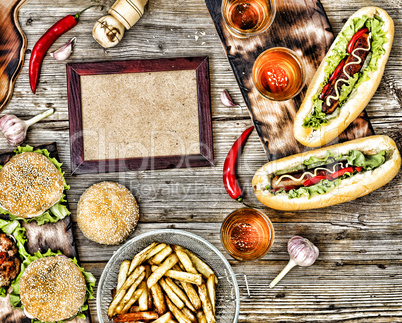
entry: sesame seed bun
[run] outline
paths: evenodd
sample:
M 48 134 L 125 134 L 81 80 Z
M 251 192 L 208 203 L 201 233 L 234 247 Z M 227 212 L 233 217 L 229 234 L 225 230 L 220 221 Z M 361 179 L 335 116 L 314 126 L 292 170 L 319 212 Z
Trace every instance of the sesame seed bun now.
M 48 158 L 41 154 L 32 152 L 27 152 L 18 154 L 11 158 L 0 171 L 0 205 L 14 215 L 23 218 L 30 218 L 38 216 L 42 214 L 61 199 L 64 188 L 63 178 L 61 174 L 52 162 Z
M 112 182 L 103 182 L 92 185 L 84 192 L 79 201 L 77 211 L 77 222 L 83 234 L 89 239 L 98 243 L 110 245 L 120 244 L 133 232 L 137 224 L 139 216 L 138 206 L 135 198 L 127 188 L 120 184 Z
M 20 291 L 21 301 L 24 307 L 25 311 L 35 318 L 43 322 L 53 322 L 68 319 L 76 315 L 83 304 L 85 300 L 86 290 L 86 285 L 84 277 L 80 269 L 70 260 L 60 256 L 55 256 L 37 259 L 27 267 L 22 275 L 20 282 Z

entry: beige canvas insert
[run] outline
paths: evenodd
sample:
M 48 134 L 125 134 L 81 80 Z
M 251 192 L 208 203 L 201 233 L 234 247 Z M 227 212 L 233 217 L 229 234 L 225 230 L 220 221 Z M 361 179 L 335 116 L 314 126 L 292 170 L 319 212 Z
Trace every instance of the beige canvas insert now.
M 181 70 L 177 71 L 116 74 L 106 75 L 89 75 L 81 76 L 81 89 L 84 154 L 84 160 L 96 160 L 149 157 L 200 154 L 200 146 L 196 70 Z

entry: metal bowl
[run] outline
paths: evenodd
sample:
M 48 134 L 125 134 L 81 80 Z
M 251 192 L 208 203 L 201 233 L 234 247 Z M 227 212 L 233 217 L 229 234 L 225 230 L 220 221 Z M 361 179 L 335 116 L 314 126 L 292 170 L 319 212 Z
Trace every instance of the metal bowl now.
M 194 234 L 180 230 L 168 229 L 164 229 L 142 234 L 132 239 L 119 248 L 111 258 L 104 269 L 100 279 L 97 292 L 97 313 L 100 323 L 112 323 L 107 314 L 107 310 L 112 300 L 111 291 L 117 284 L 117 278 L 120 265 L 123 260 L 130 260 L 140 251 L 155 241 L 160 243 L 173 244 L 179 245 L 191 251 L 210 266 L 220 280 L 216 290 L 216 318 L 218 323 L 236 323 L 238 319 L 240 303 L 239 289 L 236 277 L 229 263 L 221 253 L 212 244 L 200 237 Z

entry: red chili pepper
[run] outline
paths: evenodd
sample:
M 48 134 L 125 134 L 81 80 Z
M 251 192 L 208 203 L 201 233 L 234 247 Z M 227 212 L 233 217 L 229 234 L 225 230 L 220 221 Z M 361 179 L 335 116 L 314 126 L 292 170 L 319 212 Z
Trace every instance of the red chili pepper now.
M 303 185 L 306 187 L 309 186 L 319 183 L 322 180 L 326 180 L 324 179 L 330 180 L 334 179 L 332 177 L 328 175 L 327 176 L 323 176 L 319 175 L 321 176 L 316 176 L 312 178 L 305 181 Z
M 347 172 L 349 173 L 353 173 L 353 167 L 348 167 L 341 169 L 337 171 L 332 174 L 331 175 L 332 178 L 335 179 L 343 175 Z
M 33 93 L 35 93 L 43 60 L 48 50 L 53 43 L 63 34 L 71 29 L 77 25 L 80 15 L 85 11 L 90 8 L 99 5 L 94 5 L 85 9 L 79 13 L 75 15 L 69 15 L 61 19 L 48 29 L 45 33 L 37 42 L 34 47 L 30 58 L 29 71 L 30 85 Z
M 223 174 L 223 180 L 225 188 L 228 193 L 230 197 L 242 203 L 242 194 L 243 194 L 236 176 L 237 163 L 247 139 L 255 127 L 253 126 L 244 131 L 241 135 L 235 142 L 229 152 L 226 158 L 224 163 Z
M 347 52 L 350 53 L 352 52 L 354 45 L 359 38 L 365 33 L 368 32 L 368 28 L 364 27 L 365 28 L 362 28 L 354 34 L 354 35 L 349 42 L 347 48 Z
M 6 256 L 6 252 L 0 252 L 0 265 L 3 264 L 4 260 L 5 262 Z
M 287 186 L 283 187 L 285 191 L 289 191 L 293 189 L 295 189 L 298 187 L 296 186 Z M 277 188 L 273 189 L 273 192 L 276 192 L 280 190 L 282 188 Z
M 324 87 L 319 97 L 320 99 L 324 99 L 323 98 L 331 82 L 336 79 L 336 78 L 340 73 L 342 69 L 345 64 L 346 59 L 343 59 L 337 67 L 333 73 L 330 77 L 327 84 Z
M 362 167 L 355 167 L 354 169 L 358 172 L 360 172 L 362 169 Z

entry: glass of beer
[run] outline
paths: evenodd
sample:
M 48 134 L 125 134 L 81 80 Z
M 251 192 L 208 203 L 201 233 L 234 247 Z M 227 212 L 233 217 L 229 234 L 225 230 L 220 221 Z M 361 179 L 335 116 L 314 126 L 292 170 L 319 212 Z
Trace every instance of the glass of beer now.
M 253 66 L 252 76 L 254 84 L 258 91 L 263 97 L 271 100 L 280 101 L 291 99 L 300 93 L 305 83 L 305 70 L 304 65 L 301 60 L 295 52 L 289 49 L 281 47 L 277 47 L 266 50 L 258 57 Z
M 254 260 L 260 258 L 268 252 L 272 245 L 274 240 L 274 228 L 269 218 L 264 213 L 252 208 L 242 208 L 233 212 L 225 219 L 221 228 L 221 240 L 223 245 L 230 255 L 236 259 L 245 261 Z
M 276 12 L 275 0 L 223 0 L 222 7 L 222 15 L 226 26 L 229 31 L 232 34 L 237 37 L 243 38 L 256 35 L 265 31 L 269 28 L 274 20 Z

